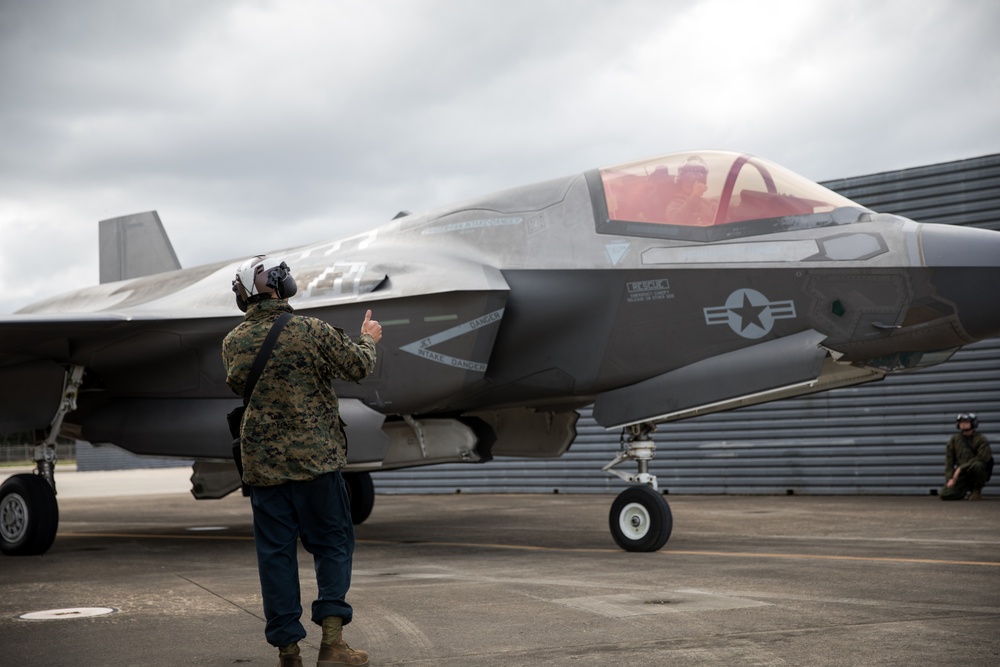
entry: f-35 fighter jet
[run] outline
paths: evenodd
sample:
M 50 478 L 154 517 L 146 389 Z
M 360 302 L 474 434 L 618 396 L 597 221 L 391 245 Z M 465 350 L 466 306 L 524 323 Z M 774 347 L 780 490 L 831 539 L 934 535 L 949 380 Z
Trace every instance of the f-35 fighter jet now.
M 656 451 L 649 435 L 658 423 L 880 379 L 886 374 L 943 362 L 961 346 L 1000 334 L 1000 232 L 927 224 L 872 211 L 762 158 L 718 150 L 672 154 L 529 185 L 421 214 L 401 214 L 386 225 L 360 235 L 271 253 L 288 263 L 300 289 L 290 302 L 298 312 L 342 327 L 361 322 L 368 308 L 384 327 L 374 374 L 361 383 L 337 385 L 350 443 L 347 473 L 356 523 L 365 520 L 375 499 L 369 472 L 449 462 L 487 462 L 495 455 L 558 457 L 574 443 L 577 408 L 593 403 L 593 417 L 607 429 L 623 429 L 625 448 L 604 468 L 631 485 L 613 502 L 609 523 L 615 542 L 629 551 L 657 551 L 673 528 L 670 511 L 648 466 Z M 244 257 L 182 270 L 155 212 L 101 221 L 101 284 L 47 299 L 0 319 L 0 432 L 40 431 L 38 474 L 13 476 L 0 490 L 4 553 L 42 553 L 50 547 L 57 527 L 53 446 L 59 433 L 140 453 L 195 459 L 194 494 L 215 498 L 239 488 L 225 416 L 240 400 L 225 385 L 219 345 L 241 316 L 229 287 Z

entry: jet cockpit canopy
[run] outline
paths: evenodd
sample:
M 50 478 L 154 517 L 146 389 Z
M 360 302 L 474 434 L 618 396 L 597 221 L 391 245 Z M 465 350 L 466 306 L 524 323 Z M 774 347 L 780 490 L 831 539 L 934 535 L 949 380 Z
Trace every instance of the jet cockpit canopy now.
M 794 217 L 807 227 L 856 221 L 867 209 L 848 199 L 779 165 L 753 155 L 722 151 L 693 151 L 662 156 L 601 169 L 599 174 L 610 227 L 598 230 L 603 232 L 707 240 L 723 237 L 741 236 L 778 231 L 781 227 L 798 226 L 787 219 Z M 725 232 L 698 232 L 693 230 L 764 220 L 773 222 L 763 225 L 741 225 Z

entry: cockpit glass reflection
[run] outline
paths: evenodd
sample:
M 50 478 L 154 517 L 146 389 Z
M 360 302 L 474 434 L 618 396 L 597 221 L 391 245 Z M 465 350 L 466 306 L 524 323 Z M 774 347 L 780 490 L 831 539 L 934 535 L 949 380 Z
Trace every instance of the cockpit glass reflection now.
M 774 163 L 754 156 L 718 151 L 682 153 L 611 167 L 600 171 L 610 220 L 694 227 L 708 227 L 750 221 L 830 212 L 842 207 L 863 208 L 855 203 Z

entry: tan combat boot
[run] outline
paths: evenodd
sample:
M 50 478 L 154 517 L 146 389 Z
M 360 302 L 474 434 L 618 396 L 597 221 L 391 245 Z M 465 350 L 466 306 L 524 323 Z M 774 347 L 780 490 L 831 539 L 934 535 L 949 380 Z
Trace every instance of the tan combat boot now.
M 340 667 L 344 666 L 357 667 L 366 667 L 369 663 L 367 652 L 350 648 L 342 639 L 342 619 L 338 617 L 328 617 L 323 619 L 323 637 L 316 667 Z
M 972 501 L 981 501 L 982 499 L 981 491 L 977 489 L 978 490 L 973 490 L 967 500 Z
M 300 651 L 297 642 L 289 645 L 279 648 L 279 662 L 278 667 L 304 667 L 300 655 Z

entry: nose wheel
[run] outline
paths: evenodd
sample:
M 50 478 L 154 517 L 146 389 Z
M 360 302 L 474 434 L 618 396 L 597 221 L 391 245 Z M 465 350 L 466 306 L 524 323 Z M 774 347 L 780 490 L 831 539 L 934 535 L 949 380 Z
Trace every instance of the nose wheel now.
M 659 550 L 668 540 L 672 531 L 672 514 L 668 504 L 658 490 L 656 477 L 648 472 L 648 466 L 655 453 L 655 446 L 650 436 L 656 425 L 643 423 L 627 427 L 622 436 L 622 450 L 610 464 L 602 469 L 634 485 L 619 494 L 612 505 L 609 516 L 609 526 L 613 539 L 623 550 L 635 552 L 651 552 Z M 637 461 L 638 473 L 634 475 L 611 469 L 624 461 Z
M 624 550 L 634 552 L 651 552 L 659 550 L 668 540 L 672 531 L 672 514 L 668 504 L 660 493 L 648 485 L 632 486 L 619 494 L 612 505 L 609 516 L 609 526 L 614 540 Z

